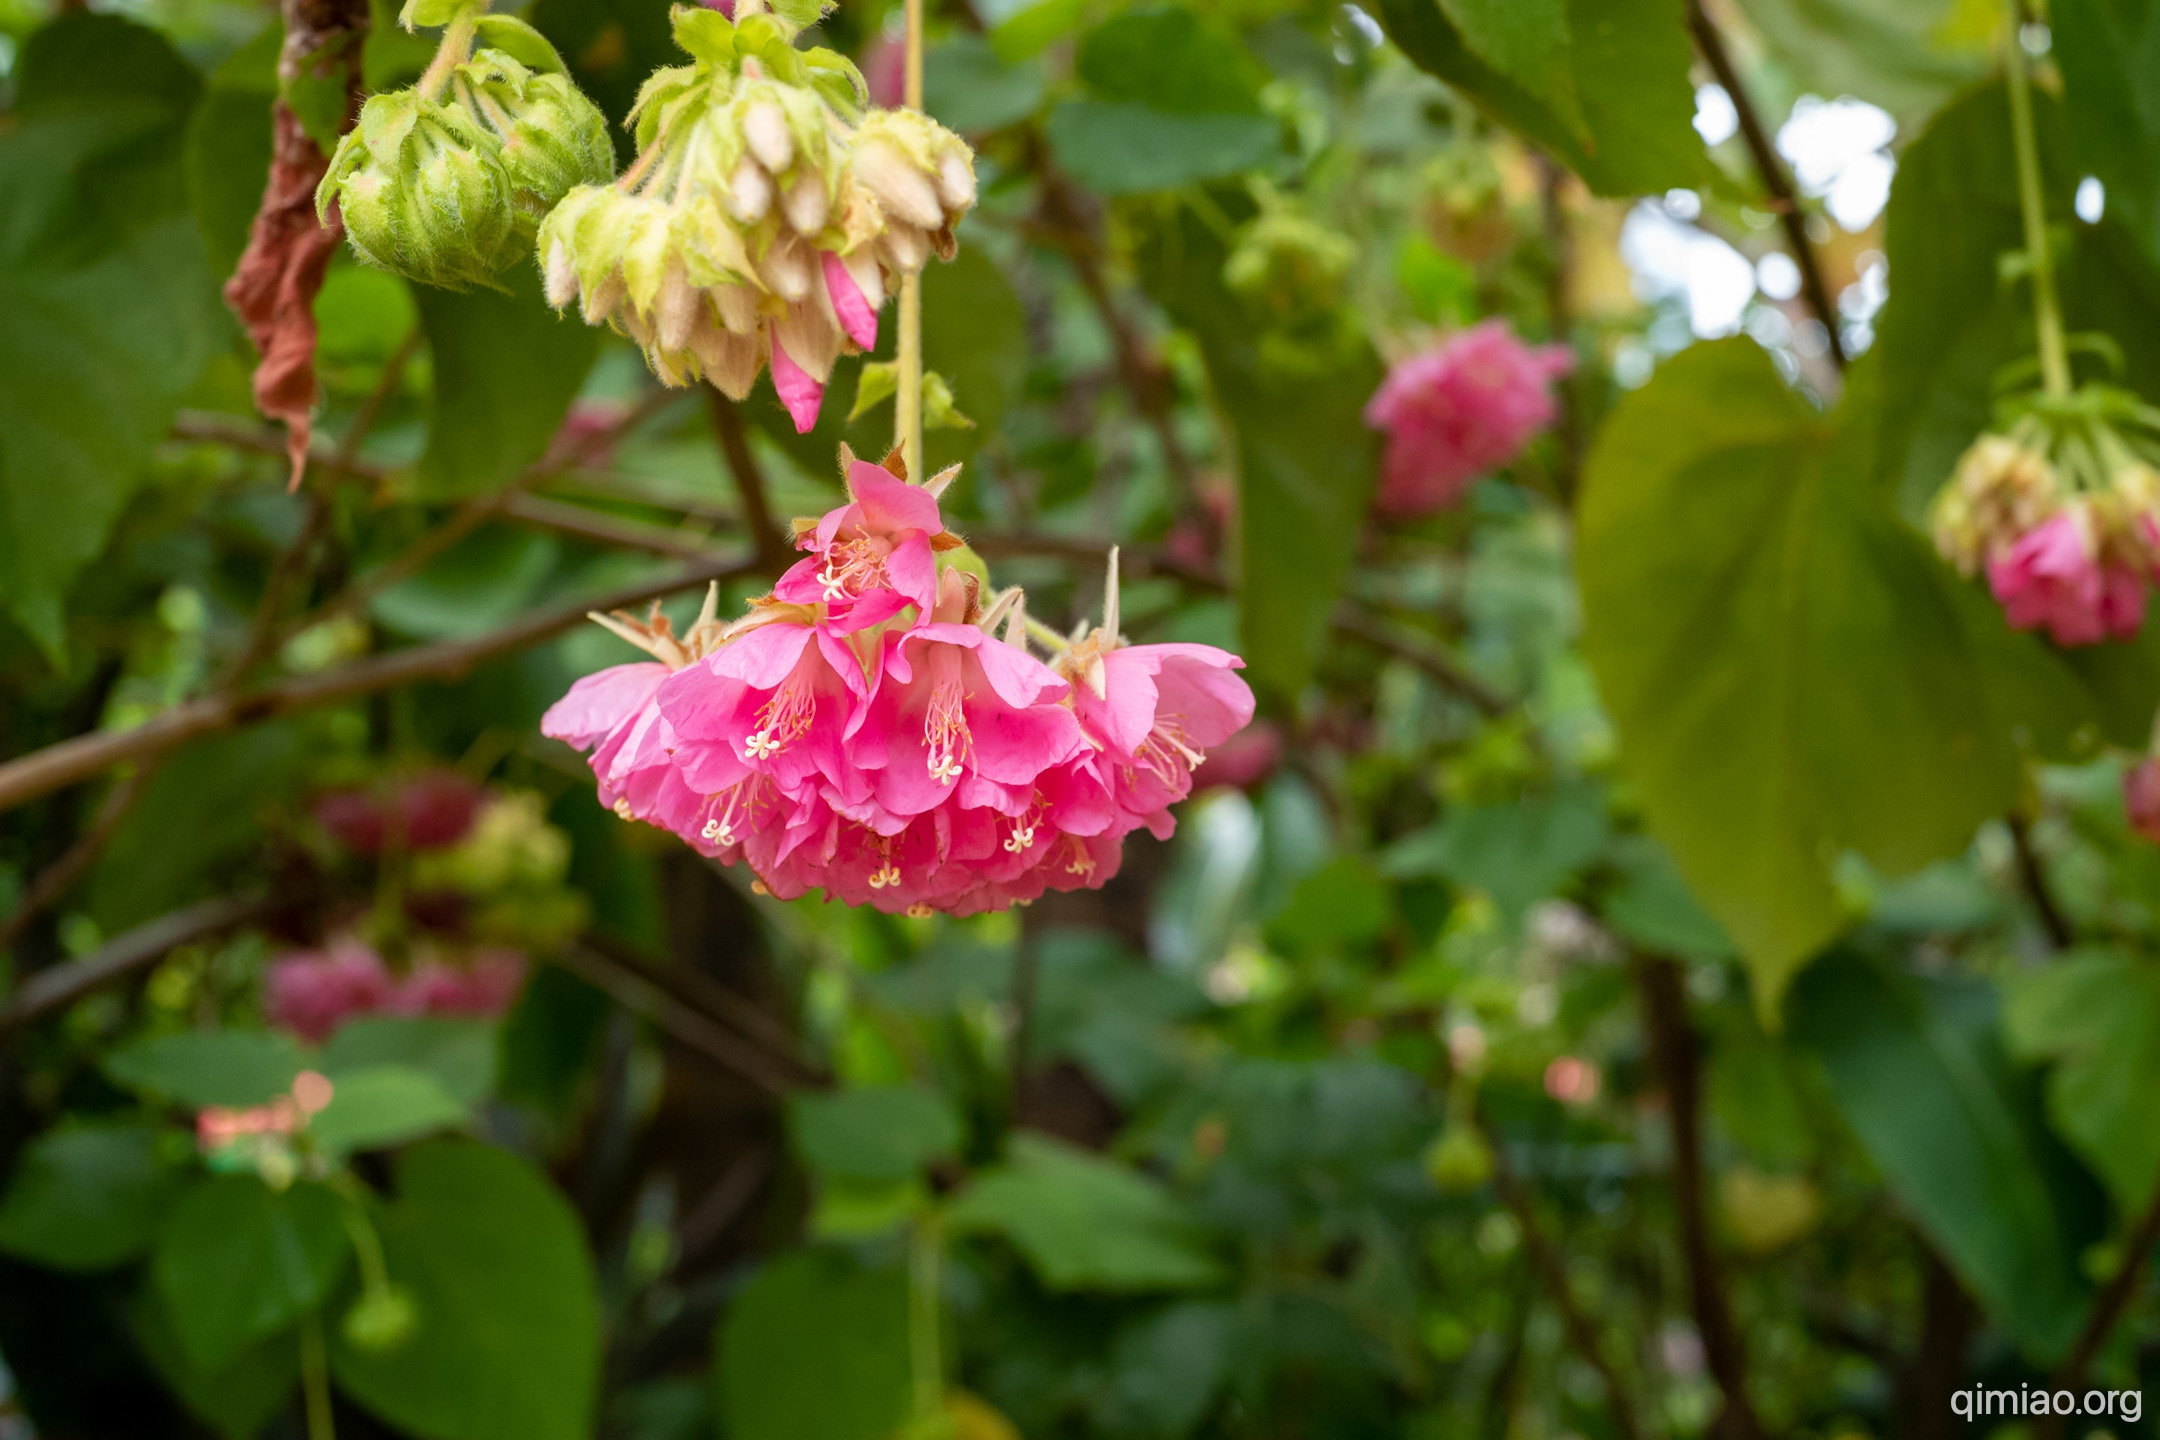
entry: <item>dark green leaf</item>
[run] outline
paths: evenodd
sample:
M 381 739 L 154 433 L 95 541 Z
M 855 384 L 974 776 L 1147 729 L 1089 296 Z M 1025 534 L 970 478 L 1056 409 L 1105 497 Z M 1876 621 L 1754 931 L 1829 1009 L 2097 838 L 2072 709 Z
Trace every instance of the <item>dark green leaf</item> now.
M 1992 1314 L 2039 1356 L 2060 1354 L 2084 1318 L 2085 1289 L 2075 1266 L 2075 1249 L 2045 1180 L 2043 1144 L 2014 1093 L 1989 1004 L 1967 982 L 1920 984 L 1848 955 L 1838 955 L 1813 968 L 1794 988 L 1787 1017 L 1794 1038 L 1818 1054 L 1845 1119 L 1893 1191 Z
M 18 1158 L 0 1200 L 0 1250 L 55 1269 L 91 1271 L 112 1268 L 147 1252 L 159 1221 L 178 1179 L 156 1156 L 157 1130 L 141 1124 L 84 1125 L 50 1132 L 31 1143 Z
M 337 1082 L 348 1072 L 381 1065 L 404 1065 L 430 1074 L 447 1096 L 464 1105 L 478 1104 L 494 1089 L 496 1064 L 496 1026 L 486 1022 L 436 1016 L 369 1016 L 347 1022 L 324 1044 L 316 1067 Z
M 971 458 L 987 436 L 996 433 L 1010 405 L 1017 399 L 1028 365 L 1029 343 L 1021 302 L 995 261 L 979 247 L 963 246 L 953 263 L 931 266 L 923 278 L 923 342 L 926 367 L 946 377 L 959 408 L 977 422 L 976 429 L 934 431 L 927 439 L 926 464 L 933 470 Z
M 371 609 L 386 624 L 414 638 L 439 639 L 465 638 L 498 627 L 524 610 L 557 564 L 561 551 L 553 536 L 500 526 L 480 530 L 460 541 L 414 575 L 377 595 Z
M 797 1153 L 810 1168 L 823 1175 L 860 1180 L 897 1180 L 916 1174 L 929 1160 L 954 1153 L 964 1137 L 959 1117 L 942 1097 L 909 1087 L 887 1086 L 791 1096 L 788 1108 L 789 1130 Z
M 1286 907 L 1270 921 L 1267 931 L 1270 944 L 1292 955 L 1375 940 L 1394 913 L 1388 885 L 1364 860 L 1344 855 L 1298 883 Z
M 179 1341 L 177 1331 L 154 1287 L 147 1287 L 128 1312 L 135 1337 L 160 1378 L 173 1389 L 187 1409 L 226 1440 L 252 1440 L 287 1406 L 299 1381 L 299 1347 L 296 1334 L 288 1330 L 251 1345 L 227 1365 L 209 1370 L 196 1365 Z
M 420 494 L 433 498 L 474 495 L 497 489 L 544 454 L 597 355 L 598 335 L 574 316 L 559 316 L 541 299 L 537 267 L 519 264 L 502 277 L 512 293 L 478 290 L 460 293 L 419 286 L 415 292 L 432 354 L 434 382 L 428 444 L 416 479 Z
M 2063 75 L 2063 108 L 2076 156 L 2076 168 L 2097 177 L 2104 185 L 2107 211 L 2133 235 L 2150 263 L 2160 263 L 2160 108 L 2150 80 L 2160 62 L 2160 11 L 2148 0 L 2060 0 L 2049 9 L 2053 55 Z
M 433 1073 L 401 1064 L 380 1064 L 343 1071 L 334 1076 L 333 1099 L 312 1121 L 308 1131 L 315 1143 L 333 1155 L 397 1145 L 441 1129 L 469 1125 L 472 1118 L 468 1105 L 451 1096 Z
M 1569 130 L 1581 134 L 1582 122 L 1575 95 L 1566 0 L 1437 0 L 1439 7 L 1472 53 L 1550 108 Z
M 1450 8 L 1479 17 L 1481 33 L 1469 44 L 1437 0 L 1382 0 L 1379 12 L 1392 38 L 1414 62 L 1475 100 L 1497 118 L 1571 167 L 1600 195 L 1627 195 L 1709 183 L 1714 173 L 1692 125 L 1694 106 L 1689 74 L 1692 55 L 1679 0 L 1570 0 L 1565 9 L 1566 61 L 1564 70 L 1551 60 L 1554 21 L 1541 6 L 1521 6 L 1520 14 L 1535 13 L 1541 23 L 1528 27 L 1513 19 L 1519 8 L 1499 0 L 1450 0 Z M 1480 53 L 1479 41 L 1526 72 L 1545 77 L 1532 87 Z M 1567 110 L 1566 85 L 1571 80 L 1574 111 Z M 1559 108 L 1540 94 L 1560 94 Z
M 110 934 L 131 927 L 231 885 L 236 871 L 262 842 L 264 812 L 295 780 L 307 754 L 300 726 L 289 720 L 208 738 L 173 755 L 158 768 L 103 850 L 86 883 L 87 909 Z M 187 844 L 173 844 L 174 835 L 187 834 Z
M 1698 903 L 1665 850 L 1647 835 L 1632 835 L 1613 846 L 1613 859 L 1621 879 L 1600 908 L 1608 924 L 1634 943 L 1652 951 L 1710 963 L 1734 957 L 1736 952 L 1729 937 Z
M 188 193 L 211 274 L 231 275 L 245 247 L 253 218 L 260 206 L 272 156 L 272 108 L 277 92 L 276 66 L 282 39 L 282 28 L 274 23 L 220 65 L 187 125 L 185 163 Z
M 1180 1205 L 1155 1184 L 1117 1162 L 1032 1133 L 1015 1134 L 1007 1165 L 982 1173 L 948 1210 L 948 1222 L 957 1229 L 994 1231 L 1010 1239 L 1051 1288 L 1061 1290 L 1145 1291 L 1205 1286 L 1219 1277 L 1219 1266 L 1205 1248 L 1202 1236 Z
M 0 136 L 0 312 L 8 316 L 8 342 L 0 348 L 0 602 L 55 661 L 63 648 L 63 601 L 79 570 L 97 555 L 178 401 L 227 330 L 185 201 L 179 153 L 183 127 L 200 87 L 190 70 L 156 33 L 118 17 L 76 11 L 37 31 L 22 49 L 12 123 Z
M 2126 1214 L 2140 1213 L 2149 1204 L 2160 1173 L 2160 1132 L 2152 1123 L 2152 1097 L 2160 1091 L 2160 972 L 2151 963 L 2114 953 L 2090 953 L 2060 959 L 2044 969 L 2019 972 L 2008 991 L 2003 1020 L 2006 1040 L 2021 1059 L 2054 1061 L 2046 1090 L 2051 1120 L 2077 1151 L 2099 1173 Z
M 1855 848 L 1894 874 L 1963 848 L 1982 819 L 2010 804 L 2018 772 L 2007 728 L 1995 723 L 1973 654 L 1922 541 L 1895 521 L 1866 477 L 1863 423 L 1849 423 L 1842 438 L 1785 387 L 1765 354 L 1745 339 L 1699 345 L 1672 360 L 1613 413 L 1586 470 L 1578 544 L 1587 654 L 1621 736 L 1623 767 L 1642 795 L 1650 830 L 1667 846 L 1692 891 L 1746 953 L 1762 1012 L 1771 1015 L 1790 975 L 1847 922 L 1829 873 L 1838 852 Z
M 225 1029 L 182 1032 L 137 1040 L 109 1054 L 104 1069 L 117 1083 L 192 1109 L 216 1106 L 237 1108 L 262 1104 L 287 1091 L 304 1062 L 293 1041 L 279 1032 Z
M 1964 23 L 1958 0 L 1739 0 L 1741 10 L 1767 43 L 1779 69 L 1789 72 L 1799 89 L 1823 96 L 1854 96 L 1884 108 L 1905 124 L 1915 123 L 1986 72 L 1992 60 L 1989 47 L 1993 27 Z M 2060 16 L 2051 6 L 2050 16 L 2057 26 L 2057 55 L 2061 55 Z
M 1318 374 L 1284 374 L 1267 364 L 1246 311 L 1221 283 L 1226 251 L 1220 238 L 1182 209 L 1176 219 L 1150 235 L 1141 257 L 1144 282 L 1154 299 L 1199 339 L 1216 397 L 1239 438 L 1240 647 L 1254 685 L 1290 697 L 1311 679 L 1368 508 L 1375 472 L 1373 435 L 1363 422 L 1363 407 L 1382 377 L 1377 357 L 1361 339 Z
M 1397 879 L 1439 875 L 1457 885 L 1485 891 L 1508 915 L 1519 917 L 1534 901 L 1556 894 L 1603 850 L 1607 832 L 1603 806 L 1597 794 L 1586 789 L 1573 788 L 1511 805 L 1467 806 L 1452 810 L 1433 827 L 1396 843 L 1382 860 L 1386 872 Z
M 218 1372 L 239 1361 L 247 1349 L 323 1303 L 344 1268 L 350 1245 L 336 1198 L 327 1188 L 307 1181 L 276 1192 L 252 1175 L 219 1175 L 200 1180 L 179 1199 L 159 1236 L 152 1260 L 152 1275 L 160 1300 L 188 1362 L 202 1371 Z
M 1163 112 L 1188 115 L 1236 114 L 1259 115 L 1261 75 L 1256 63 L 1232 33 L 1190 9 L 1172 7 L 1126 12 L 1101 24 L 1082 40 L 1075 62 L 1076 71 L 1092 93 L 1103 100 L 1141 105 Z
M 961 34 L 939 43 L 924 58 L 925 109 L 943 123 L 958 132 L 973 134 L 994 130 L 1029 117 L 1043 101 L 1044 83 L 1039 65 L 1032 61 L 1008 66 L 983 37 Z
M 377 1213 L 391 1281 L 410 1290 L 418 1309 L 418 1329 L 405 1344 L 384 1352 L 359 1352 L 334 1335 L 331 1358 L 334 1376 L 349 1393 L 395 1426 L 441 1440 L 577 1440 L 591 1433 L 598 1375 L 599 1333 L 592 1265 L 576 1215 L 544 1178 L 515 1156 L 466 1141 L 437 1139 L 403 1152 L 396 1170 L 396 1199 Z
M 732 1440 L 886 1440 L 907 1416 L 911 1393 L 907 1276 L 901 1269 L 864 1269 L 844 1253 L 809 1248 L 768 1264 L 734 1299 L 717 1334 L 715 1376 L 724 1431 Z
M 1185 9 L 1163 9 L 1122 14 L 1092 31 L 1083 41 L 1075 65 L 1094 98 L 1064 102 L 1051 115 L 1046 132 L 1061 163 L 1081 182 L 1110 195 L 1169 189 L 1263 165 L 1280 149 L 1279 127 L 1260 110 L 1256 66 L 1234 37 Z

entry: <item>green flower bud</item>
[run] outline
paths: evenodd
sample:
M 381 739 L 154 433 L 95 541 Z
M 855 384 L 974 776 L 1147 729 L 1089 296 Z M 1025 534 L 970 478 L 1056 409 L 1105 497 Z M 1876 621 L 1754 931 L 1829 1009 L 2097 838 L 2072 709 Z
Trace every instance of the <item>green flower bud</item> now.
M 1222 272 L 1226 286 L 1256 307 L 1283 318 L 1300 318 L 1332 307 L 1340 301 L 1356 249 L 1349 238 L 1292 209 L 1276 208 L 1263 212 L 1243 228 Z
M 533 70 L 500 49 L 484 48 L 454 71 L 453 95 L 499 143 L 500 156 L 520 208 L 535 219 L 553 207 L 567 192 L 578 185 L 603 184 L 613 176 L 614 158 L 606 117 L 564 74 Z
M 344 1339 L 355 1349 L 367 1353 L 381 1353 L 393 1350 L 404 1344 L 418 1327 L 418 1308 L 410 1292 L 398 1285 L 367 1290 L 344 1315 L 341 1327 Z
M 502 159 L 500 143 L 461 106 L 427 101 L 411 90 L 376 95 L 368 100 L 354 129 L 343 138 L 316 193 L 319 215 L 336 200 L 356 252 L 367 262 L 419 282 L 454 289 L 494 284 L 494 277 L 521 252 L 513 183 Z
M 1447 1193 L 1460 1194 L 1477 1190 L 1489 1180 L 1493 1172 L 1493 1156 L 1484 1139 L 1468 1125 L 1458 1121 L 1451 1121 L 1440 1136 L 1428 1147 L 1423 1157 L 1424 1168 L 1437 1187 Z
M 901 273 L 920 269 L 933 249 L 944 260 L 955 254 L 954 227 L 977 200 L 972 151 L 961 138 L 918 111 L 878 110 L 867 116 L 851 138 L 851 174 L 853 182 L 877 202 L 885 227 L 879 238 L 879 257 Z

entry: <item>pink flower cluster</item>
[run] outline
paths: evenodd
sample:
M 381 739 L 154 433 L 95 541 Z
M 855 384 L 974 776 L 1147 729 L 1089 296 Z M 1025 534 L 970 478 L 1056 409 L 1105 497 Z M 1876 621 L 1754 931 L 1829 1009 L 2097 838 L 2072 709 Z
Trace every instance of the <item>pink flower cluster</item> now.
M 1458 503 L 1473 480 L 1514 458 L 1529 440 L 1552 424 L 1558 412 L 1551 382 L 1573 369 L 1574 357 L 1564 346 L 1526 347 L 1501 319 L 1494 317 L 1394 366 L 1365 409 L 1366 424 L 1388 436 L 1377 503 L 1384 513 L 1409 519 Z
M 938 566 L 937 554 L 960 544 L 945 531 L 933 486 L 913 486 L 879 465 L 847 461 L 849 502 L 798 528 L 803 558 L 737 623 L 721 627 L 708 610 L 681 641 L 661 618 L 645 626 L 611 625 L 657 657 L 582 678 L 543 718 L 543 732 L 589 752 L 603 802 L 624 816 L 666 828 L 721 864 L 745 863 L 766 892 L 787 900 L 813 892 L 894 913 L 977 913 L 1107 881 L 1120 864 L 1123 837 L 1141 825 L 1166 838 L 1175 826 L 1167 808 L 1190 793 L 1194 766 L 1250 720 L 1254 702 L 1235 655 L 1203 644 L 1123 645 L 1117 633 L 1114 560 L 1105 624 L 1044 663 L 1025 650 L 1015 590 L 985 608 L 974 576 Z
M 2134 635 L 2144 622 L 2148 570 L 2106 544 L 2092 504 L 2074 498 L 1988 561 L 1988 582 L 2013 629 L 2045 629 L 2059 646 L 2079 646 Z M 2138 522 L 2150 530 L 2151 519 Z
M 272 1024 L 317 1044 L 349 1020 L 371 1015 L 442 1015 L 493 1018 L 505 1012 L 524 985 L 526 957 L 510 949 L 482 949 L 456 967 L 436 958 L 419 961 L 403 976 L 394 975 L 374 948 L 344 937 L 320 951 L 288 953 L 271 964 L 265 982 L 266 1004 Z

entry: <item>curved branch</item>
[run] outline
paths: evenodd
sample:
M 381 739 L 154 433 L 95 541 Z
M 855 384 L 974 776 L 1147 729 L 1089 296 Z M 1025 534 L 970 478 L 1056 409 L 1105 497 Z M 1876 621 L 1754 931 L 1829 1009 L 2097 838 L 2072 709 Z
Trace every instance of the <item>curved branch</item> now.
M 321 707 L 418 682 L 459 678 L 478 664 L 551 637 L 580 623 L 588 612 L 634 607 L 687 588 L 758 571 L 759 561 L 720 556 L 673 572 L 666 578 L 538 612 L 476 638 L 379 653 L 319 674 L 289 678 L 246 693 L 212 695 L 179 704 L 145 723 L 126 730 L 90 733 L 48 747 L 0 765 L 0 810 L 9 809 L 128 761 L 160 756 L 200 736 Z
M 1718 29 L 1698 0 L 1688 0 L 1687 21 L 1692 36 L 1709 68 L 1734 105 L 1741 135 L 1784 232 L 1789 250 L 1801 273 L 1803 298 L 1826 331 L 1829 354 L 1840 370 L 1849 362 L 1838 327 L 1838 318 L 1815 249 L 1806 232 L 1805 221 L 1792 181 L 1744 87 Z

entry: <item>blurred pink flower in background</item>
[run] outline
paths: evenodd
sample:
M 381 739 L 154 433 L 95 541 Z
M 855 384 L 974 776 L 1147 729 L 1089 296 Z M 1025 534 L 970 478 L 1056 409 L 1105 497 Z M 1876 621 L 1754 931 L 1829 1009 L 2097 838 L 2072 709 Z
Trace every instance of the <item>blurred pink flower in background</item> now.
M 1415 517 L 1458 503 L 1472 481 L 1515 457 L 1529 440 L 1552 424 L 1559 412 L 1551 381 L 1573 369 L 1574 357 L 1564 346 L 1525 346 L 1502 319 L 1490 319 L 1396 365 L 1367 404 L 1365 422 L 1388 436 L 1377 505 L 1390 516 Z
M 2023 630 L 2045 627 L 2058 645 L 2075 646 L 2134 635 L 2142 623 L 2146 601 L 2144 578 L 2134 566 L 2103 562 L 2091 505 L 2073 499 L 1987 564 L 1988 581 L 2011 626 Z
M 1192 773 L 1192 786 L 1197 790 L 1220 786 L 1248 788 L 1270 777 L 1281 761 L 1284 746 L 1280 728 L 1271 722 L 1262 720 L 1231 736 L 1206 753 L 1206 758 Z
M 483 796 L 481 788 L 465 776 L 451 770 L 429 770 L 380 789 L 353 789 L 329 792 L 317 798 L 313 806 L 314 817 L 347 848 L 361 855 L 379 855 L 388 845 L 407 850 L 439 849 L 459 841 L 470 831 Z
M 2148 840 L 2160 844 L 2160 758 L 2148 756 L 2124 772 L 2122 782 L 2126 817 L 2130 825 Z
M 371 1015 L 445 1015 L 492 1018 L 506 1012 L 521 988 L 528 964 L 523 953 L 499 948 L 476 950 L 466 964 L 453 966 L 440 960 L 422 960 L 404 977 L 393 976 L 377 951 L 357 940 L 344 936 L 320 951 L 289 952 L 271 964 L 265 982 L 266 1007 L 273 1024 L 311 1043 L 321 1043 L 349 1020 Z
M 872 105 L 885 108 L 896 108 L 904 103 L 905 63 L 905 47 L 902 37 L 881 33 L 864 47 L 859 68 L 863 75 Z
M 1574 1056 L 1564 1055 L 1553 1060 L 1544 1072 L 1543 1085 L 1549 1096 L 1565 1105 L 1576 1106 L 1587 1105 L 1596 1099 L 1601 1089 L 1601 1074 L 1595 1064 Z

